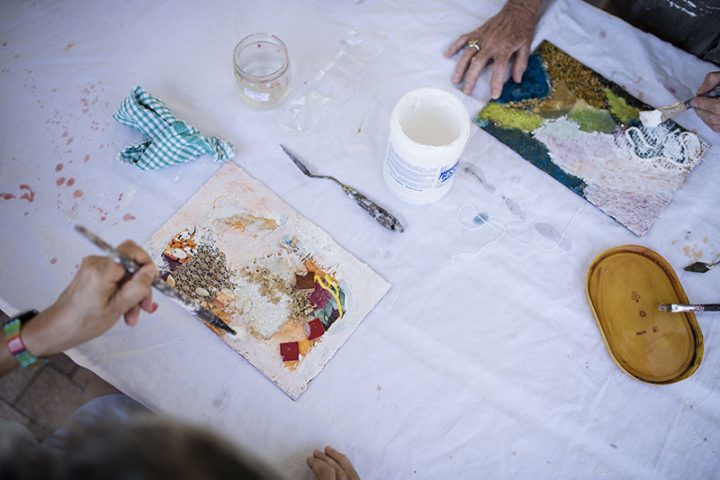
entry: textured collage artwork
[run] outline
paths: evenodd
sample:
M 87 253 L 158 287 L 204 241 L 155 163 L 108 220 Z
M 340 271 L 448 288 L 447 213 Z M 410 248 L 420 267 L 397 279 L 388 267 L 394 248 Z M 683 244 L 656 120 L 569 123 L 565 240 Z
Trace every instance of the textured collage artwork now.
M 167 222 L 150 238 L 149 247 L 167 283 L 210 310 L 238 332 L 235 336 L 213 329 L 229 346 L 245 358 L 293 399 L 297 399 L 338 349 L 389 289 L 389 284 L 367 266 L 334 242 L 329 235 L 303 217 L 263 185 L 232 162 L 223 167 Z
M 709 145 L 693 133 L 668 120 L 655 128 L 646 128 L 639 122 L 639 111 L 653 109 L 626 93 L 622 88 L 582 64 L 549 42 L 543 41 L 531 56 L 521 83 L 506 82 L 500 98 L 489 103 L 475 118 L 475 123 L 514 150 L 526 160 L 545 172 L 616 220 L 638 236 L 645 234 L 683 183 L 691 170 L 700 163 Z

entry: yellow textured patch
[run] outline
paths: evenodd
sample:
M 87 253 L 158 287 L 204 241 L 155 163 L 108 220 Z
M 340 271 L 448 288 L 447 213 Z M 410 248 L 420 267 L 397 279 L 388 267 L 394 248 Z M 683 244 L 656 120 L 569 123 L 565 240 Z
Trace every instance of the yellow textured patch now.
M 497 125 L 505 128 L 522 130 L 527 132 L 531 132 L 542 125 L 543 119 L 539 115 L 523 110 L 519 110 L 505 107 L 497 103 L 488 103 L 478 116 L 482 119 L 493 121 Z
M 607 98 L 608 104 L 610 107 L 610 111 L 622 122 L 626 124 L 633 120 L 639 120 L 639 110 L 636 108 L 628 105 L 625 99 L 617 96 L 610 89 L 603 89 Z

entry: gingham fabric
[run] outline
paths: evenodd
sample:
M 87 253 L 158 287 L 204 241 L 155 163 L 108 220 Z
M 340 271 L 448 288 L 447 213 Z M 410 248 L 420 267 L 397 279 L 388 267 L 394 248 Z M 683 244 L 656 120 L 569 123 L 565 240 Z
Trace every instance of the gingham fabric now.
M 226 161 L 234 156 L 234 151 L 231 143 L 215 137 L 206 137 L 196 129 L 175 117 L 164 103 L 146 92 L 142 87 L 136 86 L 122 103 L 113 117 L 118 122 L 137 129 L 148 139 L 140 144 L 128 146 L 118 154 L 118 158 L 143 170 L 152 170 L 188 162 L 203 154 L 211 155 L 219 162 Z

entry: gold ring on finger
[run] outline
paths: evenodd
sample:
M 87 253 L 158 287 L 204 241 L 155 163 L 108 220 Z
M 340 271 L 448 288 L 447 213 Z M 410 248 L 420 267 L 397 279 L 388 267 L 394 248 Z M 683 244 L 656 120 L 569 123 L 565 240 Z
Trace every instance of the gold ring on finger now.
M 480 51 L 480 47 L 477 39 L 472 39 L 467 42 L 466 45 L 467 48 L 473 48 L 477 50 L 478 53 Z

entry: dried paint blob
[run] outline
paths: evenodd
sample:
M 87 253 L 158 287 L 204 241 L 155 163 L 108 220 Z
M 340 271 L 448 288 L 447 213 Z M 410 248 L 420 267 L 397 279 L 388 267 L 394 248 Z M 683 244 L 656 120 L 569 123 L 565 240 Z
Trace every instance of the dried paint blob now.
M 55 171 L 58 172 L 60 172 L 64 167 L 62 163 L 58 163 L 55 167 Z
M 481 212 L 482 213 L 478 213 L 473 219 L 474 224 L 479 226 L 484 224 L 488 221 L 489 217 L 487 213 Z
M 56 185 L 58 186 L 62 186 L 65 182 L 66 181 L 65 177 L 61 177 L 56 180 Z
M 13 194 L 9 193 L 0 193 L 0 199 L 7 200 L 15 199 L 17 197 Z
M 79 189 L 77 190 L 75 190 L 72 197 L 79 198 L 83 196 L 83 191 Z
M 56 257 L 52 257 L 50 260 L 50 264 L 52 264 L 53 265 L 57 263 L 57 259 Z
M 18 186 L 21 190 L 25 190 L 26 192 L 21 195 L 20 199 L 26 200 L 31 203 L 34 201 L 35 197 L 35 192 L 26 184 L 22 184 Z
M 67 180 L 67 187 L 71 187 L 75 184 L 75 180 L 74 177 L 72 177 Z
M 131 221 L 136 219 L 136 217 L 128 213 L 126 213 L 123 217 L 123 221 Z
M 473 178 L 479 182 L 488 193 L 493 193 L 495 190 L 495 186 L 487 181 L 481 169 L 472 165 L 465 165 L 464 171 Z
M 539 223 L 535 225 L 536 231 L 541 235 L 552 242 L 560 247 L 564 251 L 568 251 L 571 249 L 572 245 L 570 241 L 559 233 L 557 229 L 551 225 L 546 223 Z
M 526 212 L 519 206 L 519 204 L 510 198 L 504 196 L 500 196 L 508 209 L 513 215 L 521 220 L 526 220 L 527 216 Z

